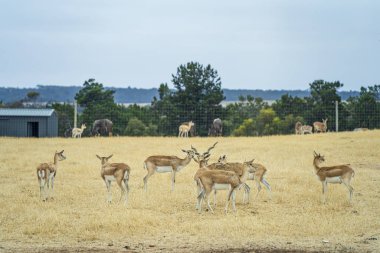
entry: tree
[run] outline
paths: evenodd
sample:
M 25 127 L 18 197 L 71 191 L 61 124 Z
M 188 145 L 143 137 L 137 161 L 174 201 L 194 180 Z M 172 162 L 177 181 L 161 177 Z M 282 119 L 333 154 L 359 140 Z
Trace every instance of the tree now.
M 166 125 L 166 133 L 173 135 L 177 133 L 179 125 L 183 122 L 193 120 L 199 130 L 198 134 L 203 136 L 207 135 L 209 127 L 214 118 L 221 117 L 222 109 L 220 102 L 224 99 L 223 92 L 221 88 L 221 81 L 216 70 L 209 65 L 205 67 L 197 62 L 190 62 L 185 65 L 180 65 L 177 69 L 176 75 L 172 74 L 172 80 L 175 90 L 171 92 L 166 84 L 161 84 L 159 90 L 160 100 L 154 99 L 152 104 L 160 122 Z
M 146 127 L 143 122 L 135 117 L 131 118 L 133 119 L 130 119 L 125 130 L 125 134 L 129 136 L 143 136 L 146 130 Z
M 114 95 L 115 91 L 111 90 L 105 90 L 102 83 L 95 82 L 95 79 L 88 79 L 90 80 L 84 82 L 83 87 L 75 96 L 75 98 L 78 104 L 83 107 L 87 107 L 92 106 L 98 104 L 113 104 L 114 102 Z
M 33 102 L 35 102 L 39 96 L 41 94 L 35 91 L 31 91 L 27 93 L 27 100 Z
M 100 119 L 109 119 L 114 123 L 113 128 L 113 134 L 122 134 L 124 131 L 127 122 L 127 118 L 124 112 L 125 108 L 122 106 L 118 106 L 114 101 L 114 96 L 113 98 L 114 91 L 110 90 L 106 90 L 103 86 L 103 84 L 95 82 L 95 79 L 90 79 L 84 82 L 83 87 L 75 96 L 75 98 L 80 106 L 85 107 L 81 116 L 80 121 L 87 124 L 87 125 L 91 126 L 95 120 Z M 88 134 L 92 131 L 90 127 L 85 130 Z
M 339 120 L 339 124 L 345 125 L 345 114 L 343 106 L 341 103 L 341 98 L 338 94 L 337 90 L 344 85 L 338 81 L 332 82 L 327 82 L 323 80 L 317 80 L 310 84 L 311 98 L 306 98 L 307 106 L 312 110 L 307 110 L 303 116 L 305 120 L 311 123 L 315 121 L 320 121 L 327 118 L 330 126 L 335 126 L 335 101 L 338 101 L 340 116 Z
M 349 124 L 350 129 L 362 127 L 367 128 L 380 128 L 380 85 L 375 85 L 373 86 L 369 86 L 368 89 L 364 87 L 361 87 L 360 96 L 356 97 L 350 97 L 348 100 L 348 104 L 347 106 L 351 116 Z
M 261 109 L 268 107 L 268 103 L 264 102 L 262 98 L 255 98 L 249 95 L 247 96 L 239 96 L 239 102 L 228 104 L 223 111 L 223 118 L 225 119 L 223 122 L 223 129 L 224 135 L 228 135 L 232 133 L 235 129 L 241 125 L 245 119 L 256 118 L 259 113 Z
M 306 107 L 307 109 L 307 104 L 305 100 L 301 98 L 297 97 L 292 97 L 291 95 L 285 94 L 286 95 L 282 95 L 280 99 L 275 101 L 272 105 L 272 107 L 277 114 L 281 119 L 285 119 L 285 117 L 292 114 L 293 115 L 302 116 L 305 111 Z
M 74 116 L 74 108 L 72 105 L 68 104 L 62 104 L 56 103 L 52 105 L 52 108 L 57 112 L 58 118 L 58 135 L 60 136 L 64 136 L 65 132 L 71 134 L 71 130 L 73 126 Z

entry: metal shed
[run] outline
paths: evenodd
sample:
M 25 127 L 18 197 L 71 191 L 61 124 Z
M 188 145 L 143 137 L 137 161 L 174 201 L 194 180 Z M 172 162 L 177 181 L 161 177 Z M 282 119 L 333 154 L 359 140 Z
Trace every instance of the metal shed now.
M 57 113 L 52 109 L 27 109 L 23 108 L 17 109 L 0 108 L 0 136 L 27 137 L 54 137 L 58 136 L 58 120 Z

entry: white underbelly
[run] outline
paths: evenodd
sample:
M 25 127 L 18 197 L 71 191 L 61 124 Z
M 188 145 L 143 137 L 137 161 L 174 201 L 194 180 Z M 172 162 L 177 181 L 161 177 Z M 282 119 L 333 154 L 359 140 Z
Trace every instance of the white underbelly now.
M 185 167 L 183 166 L 178 166 L 177 168 L 177 172 L 178 172 Z
M 328 183 L 342 183 L 341 177 L 327 177 L 326 180 Z
M 172 170 L 174 169 L 170 166 L 156 166 L 156 172 L 161 173 L 165 173 L 174 171 Z
M 254 180 L 254 173 L 248 173 L 247 181 L 248 180 Z
M 230 188 L 230 184 L 221 184 L 215 183 L 213 187 L 214 190 L 229 190 Z
M 106 175 L 105 178 L 105 180 L 110 181 L 115 181 L 116 180 L 114 176 L 112 175 Z

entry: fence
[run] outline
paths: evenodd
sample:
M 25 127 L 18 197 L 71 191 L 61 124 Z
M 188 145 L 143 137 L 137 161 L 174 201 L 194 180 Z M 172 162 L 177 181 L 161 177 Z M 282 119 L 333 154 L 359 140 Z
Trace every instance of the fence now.
M 178 136 L 180 124 L 191 121 L 195 123 L 189 132 L 189 136 L 206 136 L 219 134 L 220 126 L 212 123 L 218 118 L 222 121 L 222 136 L 254 136 L 288 134 L 294 134 L 296 121 L 302 124 L 313 126 L 313 122 L 327 119 L 327 131 L 351 131 L 357 128 L 370 129 L 380 128 L 380 101 L 369 103 L 360 103 L 353 101 L 333 101 L 322 104 L 308 103 L 302 100 L 285 103 L 280 101 L 268 102 L 258 98 L 256 99 L 225 103 L 221 105 L 196 105 L 188 103 L 184 103 L 176 107 L 170 104 L 164 105 L 115 105 L 100 106 L 93 108 L 77 108 L 72 104 L 52 104 L 58 116 L 58 135 L 68 137 L 72 136 L 72 127 L 86 125 L 81 137 L 97 135 L 109 135 L 112 131 L 112 135 L 125 136 Z M 0 115 L 0 135 L 4 136 L 8 132 L 6 128 L 22 128 L 25 126 L 13 126 L 6 124 L 7 118 Z M 112 121 L 111 125 L 101 119 L 108 119 Z
M 190 132 L 189 136 L 205 136 L 219 134 L 214 130 L 213 121 L 217 118 L 222 120 L 222 136 L 255 136 L 281 134 L 294 134 L 294 129 L 296 122 L 312 126 L 315 121 L 327 120 L 327 131 L 351 131 L 357 128 L 371 129 L 380 128 L 380 106 L 379 101 L 372 105 L 360 106 L 354 105 L 346 101 L 341 102 L 333 101 L 326 105 L 315 105 L 305 104 L 297 106 L 291 105 L 280 105 L 275 102 L 270 104 L 265 101 L 256 100 L 252 101 L 243 101 L 226 103 L 225 105 L 206 108 L 199 107 L 196 111 L 184 103 L 179 109 L 167 108 L 162 108 L 158 110 L 148 105 L 133 105 L 125 106 L 119 105 L 120 112 L 97 113 L 96 111 L 88 112 L 82 110 L 78 117 L 79 125 L 86 122 L 87 128 L 84 135 L 89 136 L 94 135 L 93 127 L 95 119 L 110 119 L 113 123 L 113 135 L 146 136 L 175 136 L 179 134 L 179 126 L 190 121 L 195 123 Z M 108 135 L 107 130 L 98 133 Z

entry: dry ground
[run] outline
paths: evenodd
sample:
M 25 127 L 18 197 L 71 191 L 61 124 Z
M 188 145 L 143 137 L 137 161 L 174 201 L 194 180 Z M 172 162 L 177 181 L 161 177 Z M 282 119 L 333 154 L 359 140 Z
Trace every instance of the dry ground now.
M 187 252 L 201 251 L 226 252 L 274 252 L 325 251 L 380 252 L 380 131 L 333 133 L 304 136 L 284 136 L 241 138 L 128 138 L 124 137 L 68 139 L 32 139 L 0 138 L 0 251 L 50 252 L 101 252 L 105 250 L 112 252 L 154 252 L 158 251 Z M 198 165 L 193 161 L 177 175 L 176 190 L 170 194 L 170 174 L 156 174 L 151 177 L 146 195 L 142 188 L 142 179 L 146 173 L 142 166 L 144 160 L 148 155 L 160 154 L 184 156 L 180 149 L 186 149 L 193 145 L 199 150 L 204 150 L 216 141 L 220 142 L 213 151 L 212 162 L 221 154 L 226 154 L 231 162 L 254 158 L 268 167 L 267 178 L 272 187 L 273 197 L 270 202 L 264 189 L 256 199 L 256 189 L 251 181 L 249 183 L 252 187 L 251 204 L 242 205 L 242 190 L 238 194 L 237 214 L 223 212 L 225 193 L 218 193 L 218 205 L 214 214 L 206 212 L 200 215 L 195 211 L 196 189 L 192 179 Z M 321 184 L 312 173 L 313 149 L 325 155 L 327 165 L 350 163 L 356 172 L 352 185 L 355 190 L 352 204 L 348 204 L 348 194 L 344 185 L 330 185 L 327 204 L 321 204 Z M 111 161 L 128 163 L 132 168 L 130 183 L 131 189 L 128 208 L 119 202 L 119 188 L 113 184 L 114 203 L 106 205 L 106 187 L 100 176 L 100 163 L 95 154 L 104 155 L 115 154 Z M 54 201 L 40 202 L 35 168 L 40 162 L 51 161 L 54 151 L 65 149 L 67 159 L 61 163 L 56 179 Z

